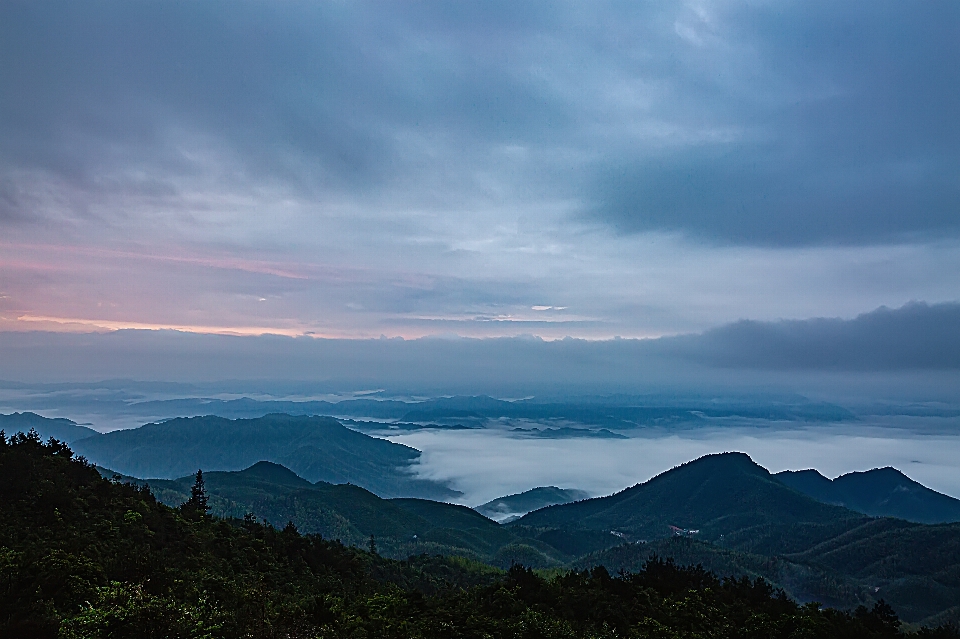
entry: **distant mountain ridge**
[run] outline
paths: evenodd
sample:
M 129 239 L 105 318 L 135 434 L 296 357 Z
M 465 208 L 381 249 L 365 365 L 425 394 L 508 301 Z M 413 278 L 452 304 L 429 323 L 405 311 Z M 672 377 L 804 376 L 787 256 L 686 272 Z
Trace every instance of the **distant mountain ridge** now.
M 911 479 L 900 471 L 891 467 L 885 467 L 862 472 L 847 473 L 831 480 L 815 470 L 783 471 L 774 475 L 783 483 L 822 502 L 839 505 L 873 516 L 895 517 L 919 523 L 933 524 L 955 522 L 960 522 L 960 500 L 935 491 Z
M 415 477 L 411 468 L 419 458 L 421 451 L 349 429 L 332 418 L 282 415 L 270 415 L 259 418 L 233 420 L 212 416 L 174 419 L 127 430 L 115 431 L 77 441 L 74 446 L 76 451 L 94 463 L 126 475 L 145 478 L 176 478 L 194 473 L 197 469 L 230 471 L 244 469 L 260 461 L 269 461 L 281 464 L 311 482 L 354 483 L 385 497 L 423 497 L 445 499 L 460 494 L 443 484 Z
M 32 412 L 24 412 L 20 413 L 16 412 L 8 415 L 0 414 L 0 428 L 9 436 L 19 432 L 27 433 L 31 429 L 36 430 L 43 440 L 51 437 L 70 444 L 82 439 L 101 434 L 88 427 L 80 425 L 71 420 L 63 418 L 47 418 Z
M 563 489 L 553 486 L 537 487 L 521 493 L 504 496 L 475 507 L 478 512 L 500 523 L 506 523 L 535 510 L 549 506 L 568 503 L 589 498 L 589 494 L 583 491 L 572 489 Z
M 699 422 L 707 418 L 724 417 L 812 421 L 838 421 L 856 418 L 852 412 L 835 404 L 809 401 L 801 397 L 754 400 L 745 398 L 734 401 L 720 402 L 710 399 L 617 396 L 608 398 L 591 398 L 587 401 L 529 400 L 506 401 L 483 395 L 444 397 L 419 401 L 358 398 L 333 402 L 321 400 L 257 400 L 246 397 L 228 400 L 199 397 L 122 403 L 122 413 L 155 420 L 177 417 L 216 415 L 229 418 L 251 418 L 273 413 L 326 416 L 414 423 L 462 424 L 475 425 L 500 418 L 568 422 L 617 430 L 629 428 Z

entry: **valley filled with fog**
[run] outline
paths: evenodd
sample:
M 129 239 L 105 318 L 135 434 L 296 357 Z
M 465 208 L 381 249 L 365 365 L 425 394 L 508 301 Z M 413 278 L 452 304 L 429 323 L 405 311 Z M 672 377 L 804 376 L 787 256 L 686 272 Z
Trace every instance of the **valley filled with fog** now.
M 349 428 L 406 445 L 423 452 L 412 468 L 421 478 L 447 485 L 463 494 L 451 501 L 474 506 L 494 498 L 540 486 L 582 489 L 594 496 L 612 494 L 707 453 L 743 451 L 772 472 L 815 468 L 828 477 L 886 466 L 895 467 L 915 480 L 945 494 L 960 498 L 960 410 L 953 401 L 906 401 L 877 403 L 878 392 L 850 401 L 825 402 L 790 393 L 745 395 L 732 392 L 707 395 L 692 393 L 622 396 L 551 397 L 504 401 L 484 396 L 432 398 L 381 392 L 348 391 L 316 384 L 297 387 L 282 383 L 255 394 L 239 382 L 199 385 L 133 382 L 128 380 L 79 384 L 8 384 L 0 390 L 0 412 L 34 411 L 47 417 L 65 418 L 103 432 L 140 427 L 146 423 L 184 416 L 215 415 L 231 418 L 253 418 L 270 413 L 325 414 L 335 417 Z
M 533 439 L 503 429 L 461 430 L 425 430 L 389 436 L 389 440 L 422 450 L 418 471 L 422 477 L 447 482 L 464 493 L 459 502 L 473 506 L 501 495 L 519 492 L 535 486 L 556 486 L 582 489 L 594 495 L 606 495 L 646 480 L 673 467 L 706 454 L 729 451 L 744 452 L 772 472 L 815 468 L 830 478 L 853 471 L 892 466 L 926 486 L 955 497 L 960 497 L 960 429 L 955 418 L 880 417 L 842 424 L 805 424 L 755 421 L 693 428 L 660 429 L 631 433 L 628 439 L 586 438 Z

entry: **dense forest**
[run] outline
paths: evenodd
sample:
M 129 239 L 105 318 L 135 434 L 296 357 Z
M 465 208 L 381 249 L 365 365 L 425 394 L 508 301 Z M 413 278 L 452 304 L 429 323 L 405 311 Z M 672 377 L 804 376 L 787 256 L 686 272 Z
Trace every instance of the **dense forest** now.
M 7 637 L 113 637 L 643 637 L 893 637 L 905 634 L 894 610 L 882 602 L 846 612 L 795 603 L 762 579 L 721 579 L 699 567 L 684 567 L 659 559 L 648 560 L 635 572 L 609 573 L 605 568 L 540 574 L 517 564 L 504 571 L 463 559 L 421 555 L 402 561 L 379 556 L 375 536 L 363 550 L 313 535 L 301 535 L 292 524 L 278 529 L 249 518 L 223 519 L 208 515 L 206 494 L 199 483 L 186 503 L 175 509 L 157 502 L 148 487 L 107 480 L 63 443 L 31 433 L 0 438 L 0 635 Z M 960 637 L 955 629 L 943 627 L 915 632 L 919 637 Z

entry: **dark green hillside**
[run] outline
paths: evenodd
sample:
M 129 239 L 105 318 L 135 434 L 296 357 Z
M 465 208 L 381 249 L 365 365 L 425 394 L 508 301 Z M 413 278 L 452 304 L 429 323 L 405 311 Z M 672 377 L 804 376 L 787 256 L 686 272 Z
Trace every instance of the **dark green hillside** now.
M 798 599 L 842 607 L 872 604 L 884 597 L 910 622 L 947 620 L 960 595 L 960 526 L 926 526 L 889 518 L 867 518 L 813 501 L 779 484 L 744 455 L 713 455 L 665 473 L 670 482 L 647 482 L 658 490 L 643 506 L 633 488 L 611 497 L 540 510 L 532 515 L 583 506 L 591 507 L 591 515 L 566 525 L 529 525 L 530 517 L 504 527 L 465 507 L 419 499 L 385 499 L 352 485 L 311 484 L 280 465 L 263 461 L 243 471 L 204 473 L 213 514 L 240 517 L 249 512 L 280 527 L 291 521 L 299 530 L 365 548 L 373 535 L 380 554 L 397 559 L 426 552 L 460 556 L 506 568 L 516 562 L 542 568 L 606 566 L 610 570 L 638 570 L 652 555 L 673 557 L 681 563 L 700 564 L 721 575 L 763 577 Z M 699 506 L 698 499 L 718 500 L 725 494 L 731 498 L 714 506 L 731 508 L 732 517 L 717 517 L 711 538 L 707 525 L 692 537 L 652 538 L 647 544 L 623 543 L 638 538 L 637 528 L 581 526 L 630 508 L 673 503 L 677 507 Z M 193 476 L 173 480 L 153 480 L 152 491 L 173 506 L 189 499 Z
M 572 564 L 573 568 L 583 570 L 602 564 L 611 572 L 638 570 L 653 557 L 670 557 L 681 565 L 700 565 L 717 575 L 754 578 L 762 577 L 775 586 L 783 589 L 792 597 L 803 602 L 816 601 L 826 605 L 849 609 L 861 605 L 873 606 L 881 597 L 867 584 L 826 567 L 815 564 L 807 564 L 782 557 L 774 557 L 737 551 L 689 538 L 673 537 L 640 544 L 625 544 L 583 557 Z
M 613 545 L 618 539 L 608 535 L 603 536 L 604 544 L 581 546 L 568 545 L 557 548 L 544 538 L 551 536 L 543 531 L 509 530 L 467 507 L 428 500 L 405 498 L 385 500 L 362 488 L 347 484 L 335 485 L 322 482 L 311 484 L 284 467 L 268 462 L 259 462 L 247 469 L 235 472 L 213 471 L 204 473 L 211 513 L 218 516 L 242 518 L 247 513 L 278 526 L 291 522 L 301 531 L 339 540 L 348 545 L 367 547 L 370 535 L 374 536 L 381 554 L 397 558 L 424 552 L 464 556 L 506 567 L 510 567 L 513 550 L 501 550 L 521 543 L 528 564 L 540 567 L 557 566 L 584 552 Z M 193 475 L 175 480 L 150 480 L 150 488 L 160 500 L 174 507 L 189 499 Z M 133 480 L 142 485 L 148 483 L 143 480 Z
M 246 637 L 305 636 L 308 628 L 318 631 L 325 623 L 348 629 L 351 617 L 363 612 L 366 599 L 398 591 L 414 598 L 456 586 L 490 582 L 492 571 L 468 568 L 464 562 L 424 559 L 408 564 L 393 562 L 314 537 L 303 537 L 291 528 L 281 531 L 249 521 L 230 523 L 187 510 L 178 511 L 158 503 L 147 489 L 103 480 L 94 468 L 72 458 L 71 450 L 57 441 L 46 445 L 32 435 L 0 440 L 0 637 L 33 639 L 60 637 Z
M 431 527 L 418 533 L 416 541 L 398 544 L 397 549 L 399 556 L 423 551 L 465 554 L 502 567 L 509 567 L 511 562 L 498 560 L 497 553 L 505 546 L 518 542 L 519 538 L 515 533 L 506 529 L 468 507 L 420 499 L 393 499 L 392 503 L 424 519 Z M 537 557 L 536 565 L 558 565 L 568 560 L 568 556 L 546 546 L 544 557 Z
M 960 558 L 960 524 L 925 525 L 908 523 L 898 520 L 880 519 L 791 557 L 795 560 L 824 566 L 850 576 L 876 588 L 877 596 L 896 603 L 898 609 L 905 618 L 915 620 L 930 620 L 953 607 L 954 621 L 960 621 Z
M 0 429 L 11 435 L 20 432 L 26 433 L 33 429 L 44 439 L 52 437 L 67 443 L 72 443 L 84 438 L 99 435 L 97 431 L 64 418 L 46 418 L 31 412 L 15 413 L 7 415 L 0 414 Z
M 308 480 L 335 483 L 354 483 L 385 497 L 410 496 L 440 498 L 453 496 L 458 493 L 438 483 L 415 478 L 409 470 L 420 454 L 417 450 L 347 429 L 333 418 L 280 415 L 269 415 L 261 418 L 231 420 L 218 417 L 181 418 L 128 430 L 116 431 L 77 442 L 77 451 L 95 463 L 123 474 L 139 477 L 175 478 L 194 473 L 199 468 L 213 470 L 239 470 L 263 460 L 281 464 Z
M 406 510 L 416 514 L 432 524 L 437 526 L 467 529 L 472 528 L 486 530 L 504 530 L 497 523 L 468 507 L 464 506 L 428 500 L 409 498 L 396 498 L 388 501 Z
M 913 480 L 894 468 L 886 467 L 863 472 L 855 472 L 842 475 L 833 480 L 828 479 L 815 470 L 793 471 L 784 471 L 775 475 L 781 482 L 822 502 L 840 505 L 873 516 L 895 517 L 915 522 L 933 524 L 939 523 L 960 522 L 960 500 L 932 490 Z
M 833 499 L 834 488 L 831 480 L 813 468 L 799 471 L 784 471 L 774 474 L 776 478 L 786 485 L 813 498 L 826 503 L 835 503 Z
M 250 468 L 236 472 L 214 471 L 204 473 L 205 484 L 210 497 L 211 514 L 223 517 L 242 517 L 248 513 L 281 527 L 290 521 L 305 533 L 316 533 L 328 538 L 340 539 L 344 544 L 365 546 L 371 533 L 379 538 L 407 538 L 432 527 L 426 520 L 360 487 L 348 484 L 335 485 L 323 482 L 312 484 L 284 467 L 270 462 L 259 462 Z M 149 484 L 158 497 L 169 505 L 177 505 L 188 500 L 194 479 L 193 475 L 175 480 L 151 480 Z
M 35 435 L 0 440 L 0 636 L 12 639 L 79 639 L 107 637 L 113 639 L 330 637 L 433 638 L 690 637 L 851 638 L 878 639 L 900 636 L 895 612 L 883 606 L 846 613 L 795 604 L 761 580 L 722 581 L 701 569 L 683 569 L 670 562 L 650 561 L 639 572 L 612 578 L 606 570 L 562 574 L 548 581 L 517 565 L 504 575 L 464 561 L 424 557 L 398 562 L 298 533 L 292 526 L 280 531 L 249 520 L 226 522 L 190 508 L 172 509 L 156 502 L 148 490 L 103 479 L 93 467 L 72 458 L 71 450 L 56 441 L 44 445 Z M 262 466 L 256 470 L 286 484 L 283 474 Z M 957 638 L 957 633 L 942 629 L 926 637 Z
M 892 519 L 873 520 L 804 552 L 789 554 L 751 553 L 683 537 L 675 537 L 637 544 L 625 544 L 584 556 L 569 565 L 576 569 L 587 569 L 601 564 L 611 571 L 636 570 L 653 555 L 671 557 L 681 564 L 700 565 L 719 575 L 763 577 L 800 601 L 817 601 L 827 605 L 845 608 L 873 604 L 881 599 L 891 604 L 905 620 L 930 625 L 960 621 L 960 525 L 925 526 Z
M 847 520 L 853 525 L 863 515 L 838 507 L 824 504 L 785 486 L 743 453 L 725 453 L 706 456 L 673 469 L 615 495 L 541 509 L 525 516 L 514 523 L 526 526 L 617 531 L 633 539 L 655 539 L 670 535 L 670 526 L 698 530 L 698 538 L 714 541 L 738 532 L 765 526 L 779 527 L 801 524 L 825 525 Z

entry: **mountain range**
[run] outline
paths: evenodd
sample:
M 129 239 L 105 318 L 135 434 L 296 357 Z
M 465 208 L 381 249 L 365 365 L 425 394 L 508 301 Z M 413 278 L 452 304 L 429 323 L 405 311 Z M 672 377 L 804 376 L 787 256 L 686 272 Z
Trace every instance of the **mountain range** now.
M 926 524 L 861 512 L 828 501 L 836 496 L 823 488 L 838 486 L 862 508 L 903 508 L 897 496 L 910 495 L 907 505 L 926 504 L 924 512 L 949 512 L 956 500 L 925 489 L 889 468 L 823 481 L 807 472 L 772 474 L 741 453 L 708 454 L 613 495 L 545 506 L 503 526 L 466 507 L 418 498 L 391 498 L 389 482 L 382 496 L 356 485 L 335 482 L 341 477 L 373 477 L 387 469 L 402 478 L 418 451 L 348 430 L 332 419 L 275 415 L 253 420 L 183 419 L 77 440 L 75 446 L 93 459 L 122 463 L 108 466 L 123 473 L 153 459 L 185 469 L 180 479 L 137 479 L 117 475 L 117 481 L 146 484 L 159 499 L 175 506 L 189 498 L 194 468 L 250 462 L 244 470 L 204 471 L 213 513 L 238 518 L 248 515 L 281 527 L 291 521 L 298 529 L 363 547 L 373 537 L 382 553 L 399 558 L 423 553 L 462 556 L 505 568 L 516 562 L 543 568 L 606 566 L 608 570 L 636 570 L 653 556 L 672 557 L 687 564 L 701 564 L 721 574 L 761 576 L 801 601 L 817 601 L 841 607 L 872 605 L 881 598 L 892 604 L 905 620 L 935 625 L 960 620 L 960 523 Z M 321 465 L 304 465 L 313 475 L 254 457 L 266 454 L 295 464 L 309 456 L 293 454 L 305 448 L 327 449 Z M 501 498 L 507 504 L 544 496 L 558 489 L 550 488 Z M 814 496 L 793 487 L 800 479 L 822 489 Z
M 407 496 L 447 499 L 460 494 L 443 484 L 415 477 L 412 470 L 420 455 L 418 450 L 348 429 L 332 418 L 282 415 L 270 415 L 259 418 L 233 420 L 211 416 L 174 419 L 137 428 L 101 434 L 64 420 L 47 420 L 31 414 L 3 417 L 0 428 L 10 425 L 8 432 L 33 428 L 44 438 L 51 436 L 69 442 L 75 450 L 93 463 L 125 475 L 144 478 L 174 478 L 193 473 L 197 470 L 239 470 L 261 461 L 273 461 L 284 465 L 310 481 L 357 484 L 386 497 Z
M 503 568 L 519 562 L 532 567 L 589 569 L 603 565 L 609 570 L 639 570 L 653 557 L 671 557 L 683 564 L 700 564 L 720 575 L 763 577 L 795 598 L 845 608 L 887 600 L 906 620 L 935 624 L 960 621 L 960 583 L 960 524 L 925 525 L 888 517 L 878 518 L 819 501 L 791 488 L 741 453 L 726 453 L 697 459 L 614 495 L 541 508 L 503 526 L 466 507 L 420 499 L 383 499 L 356 486 L 310 483 L 279 465 L 261 462 L 239 472 L 209 472 L 204 475 L 214 514 L 238 517 L 248 513 L 282 528 L 288 521 L 300 529 L 364 548 L 372 535 L 384 556 L 401 558 L 422 553 L 465 557 Z M 188 500 L 194 477 L 150 481 L 150 489 L 162 501 L 175 505 Z
M 906 619 L 925 623 L 955 621 L 960 617 L 960 591 L 954 575 L 960 570 L 960 524 L 923 525 L 892 518 L 874 518 L 843 507 L 822 503 L 788 486 L 741 453 L 728 453 L 702 457 L 614 495 L 541 508 L 503 526 L 466 507 L 420 499 L 383 499 L 356 486 L 309 482 L 277 464 L 262 462 L 242 471 L 204 473 L 213 513 L 238 517 L 248 512 L 281 528 L 289 521 L 299 529 L 365 548 L 372 534 L 381 553 L 398 558 L 425 553 L 466 557 L 504 568 L 516 563 L 543 568 L 591 568 L 602 564 L 609 570 L 639 570 L 652 556 L 671 557 L 685 564 L 701 564 L 719 574 L 765 578 L 797 599 L 841 607 L 871 605 L 883 597 Z M 174 505 L 188 500 L 193 476 L 172 480 L 152 480 L 149 487 L 160 500 Z
M 187 475 L 199 468 L 207 470 L 241 470 L 259 461 L 271 461 L 284 465 L 310 481 L 357 484 L 384 497 L 411 497 L 447 499 L 458 494 L 441 483 L 418 479 L 411 473 L 421 451 L 344 427 L 338 420 L 320 417 L 273 415 L 252 419 L 229 419 L 210 416 L 174 419 L 137 428 L 102 434 L 66 419 L 51 419 L 27 412 L 0 416 L 0 429 L 10 434 L 35 429 L 44 439 L 52 437 L 68 443 L 94 463 L 130 476 L 170 479 Z M 847 474 L 830 481 L 816 470 L 784 471 L 775 475 L 776 480 L 823 503 L 841 506 L 871 516 L 894 517 L 920 523 L 943 523 L 960 521 L 960 500 L 933 491 L 891 467 Z M 519 494 L 506 496 L 477 507 L 481 513 L 500 521 L 548 506 L 584 499 L 588 496 L 573 489 L 542 487 Z M 480 407 L 505 403 L 488 398 L 470 398 L 466 406 Z M 449 405 L 459 406 L 459 398 L 450 398 Z M 356 422 L 343 420 L 355 427 Z
M 381 555 L 377 538 L 371 535 L 367 551 L 313 534 L 303 536 L 291 522 L 279 528 L 260 523 L 251 515 L 238 520 L 211 517 L 199 486 L 188 502 L 174 509 L 160 503 L 146 486 L 106 479 L 59 440 L 45 442 L 35 432 L 0 438 L 0 634 L 9 639 L 196 637 L 475 637 L 578 637 L 675 636 L 823 637 L 957 639 L 959 632 L 943 623 L 904 628 L 895 609 L 882 601 L 845 611 L 793 602 L 764 579 L 723 579 L 699 566 L 685 566 L 660 558 L 646 561 L 639 570 L 613 575 L 600 565 L 587 570 L 555 570 L 546 575 L 517 564 L 504 571 L 462 557 L 419 554 L 398 561 Z M 434 523 L 500 528 L 477 513 L 423 500 L 399 500 L 414 526 Z M 308 490 L 308 483 L 275 464 L 260 463 L 235 482 L 252 496 L 270 494 L 263 488 L 289 485 L 290 490 Z M 678 537 L 670 550 L 694 549 L 679 561 L 695 560 L 698 544 Z M 636 544 L 611 549 L 627 555 Z M 733 563 L 721 574 L 737 574 Z M 512 552 L 501 559 L 524 560 Z
M 610 570 L 634 570 L 652 556 L 672 556 L 687 563 L 700 564 L 724 574 L 763 576 L 799 599 L 846 607 L 882 598 L 893 604 L 904 618 L 960 622 L 960 523 L 926 525 L 889 517 L 871 517 L 841 506 L 823 503 L 789 486 L 741 453 L 722 453 L 689 462 L 614 495 L 536 510 L 508 525 L 540 529 L 552 528 L 568 532 L 610 530 L 629 543 L 600 551 L 573 563 L 580 568 L 603 564 Z
M 762 395 L 727 398 L 659 395 L 653 396 L 616 395 L 600 397 L 564 398 L 536 398 L 508 401 L 485 396 L 456 396 L 414 401 L 372 398 L 347 399 L 335 402 L 318 400 L 263 400 L 250 398 L 224 399 L 205 397 L 187 397 L 172 399 L 145 399 L 142 393 L 124 393 L 104 390 L 93 395 L 46 393 L 34 393 L 23 407 L 35 410 L 75 411 L 79 414 L 95 413 L 111 419 L 123 415 L 125 420 L 160 421 L 172 418 L 214 415 L 233 419 L 261 417 L 268 414 L 319 415 L 358 420 L 372 420 L 368 427 L 377 428 L 395 422 L 407 425 L 481 427 L 492 425 L 498 420 L 529 420 L 569 428 L 571 423 L 583 425 L 574 435 L 587 436 L 599 427 L 614 431 L 642 427 L 663 427 L 701 424 L 712 418 L 770 419 L 784 421 L 830 422 L 855 419 L 856 415 L 846 408 L 830 403 L 811 401 L 801 396 L 774 396 Z M 566 436 L 572 433 L 554 433 L 542 428 L 534 437 Z M 616 436 L 608 432 L 599 436 Z
M 911 479 L 892 466 L 861 472 L 848 473 L 831 480 L 815 470 L 785 471 L 775 474 L 781 482 L 822 502 L 839 505 L 873 516 L 895 517 L 919 523 L 929 523 L 960 522 L 960 501 L 935 491 Z

